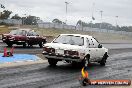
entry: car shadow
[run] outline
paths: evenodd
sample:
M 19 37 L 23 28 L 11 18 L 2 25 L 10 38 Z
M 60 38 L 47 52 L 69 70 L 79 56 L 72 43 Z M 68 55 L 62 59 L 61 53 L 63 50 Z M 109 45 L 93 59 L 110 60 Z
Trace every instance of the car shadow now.
M 54 67 L 49 65 L 45 68 L 44 69 L 51 70 L 56 72 L 57 71 L 71 72 L 75 72 L 82 71 L 80 70 L 84 67 L 80 66 L 74 66 L 71 64 L 65 63 L 63 64 L 59 65 L 61 64 L 54 66 Z M 87 70 L 91 70 L 100 69 L 104 68 L 106 66 L 100 66 L 100 64 L 96 63 L 91 63 L 87 68 Z M 44 68 L 40 69 L 42 71 L 44 70 L 42 69 Z
M 29 46 L 25 47 L 17 45 L 18 46 L 12 46 L 16 49 L 42 49 L 38 46 L 34 46 L 36 45 L 32 46 Z M 4 46 L 7 48 L 11 48 L 13 47 Z

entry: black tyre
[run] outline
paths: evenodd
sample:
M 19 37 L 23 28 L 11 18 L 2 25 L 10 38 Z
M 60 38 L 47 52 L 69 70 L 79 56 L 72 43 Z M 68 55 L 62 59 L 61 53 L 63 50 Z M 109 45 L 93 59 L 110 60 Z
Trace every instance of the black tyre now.
M 105 66 L 105 62 L 100 62 L 101 67 L 102 66 Z
M 40 44 L 39 42 L 39 47 L 42 48 L 43 44 L 43 42 L 41 42 Z
M 49 62 L 50 66 L 56 66 L 56 65 L 58 61 L 54 59 L 48 59 L 48 64 Z
M 86 86 L 87 84 L 85 78 L 82 82 L 82 86 Z
M 34 46 L 30 44 L 29 46 L 32 47 Z
M 105 53 L 101 61 L 100 60 L 100 65 L 103 66 L 105 66 L 106 62 L 106 61 L 108 57 L 107 53 Z
M 73 61 L 72 61 L 71 65 L 72 63 L 72 67 L 77 67 L 81 65 L 77 62 Z
M 11 43 L 5 43 L 9 46 L 7 47 L 12 47 L 13 44 Z
M 90 55 L 86 55 L 88 56 L 85 56 L 84 60 L 82 61 L 82 65 L 83 67 L 87 67 L 90 63 L 89 58 L 90 60 Z
M 44 44 L 48 41 L 45 40 L 47 39 L 43 40 L 43 44 Z
M 25 49 L 28 45 L 28 43 L 26 41 L 24 44 L 23 42 L 23 46 Z

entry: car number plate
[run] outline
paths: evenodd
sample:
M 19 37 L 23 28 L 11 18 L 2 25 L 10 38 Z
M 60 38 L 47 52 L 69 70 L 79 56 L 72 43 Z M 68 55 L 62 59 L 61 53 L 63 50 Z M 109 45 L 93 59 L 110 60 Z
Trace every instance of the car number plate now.
M 56 53 L 60 54 L 64 54 L 64 50 L 59 49 L 55 51 L 57 52 Z

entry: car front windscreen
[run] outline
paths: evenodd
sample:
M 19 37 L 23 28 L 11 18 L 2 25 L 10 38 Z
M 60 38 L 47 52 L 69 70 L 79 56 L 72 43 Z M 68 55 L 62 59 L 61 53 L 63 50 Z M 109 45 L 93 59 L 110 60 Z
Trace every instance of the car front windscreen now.
M 26 31 L 22 30 L 13 30 L 8 34 L 13 35 L 26 35 Z
M 60 43 L 64 44 L 77 45 L 81 46 L 84 45 L 84 38 L 79 36 L 67 35 L 61 35 L 52 42 L 54 43 Z

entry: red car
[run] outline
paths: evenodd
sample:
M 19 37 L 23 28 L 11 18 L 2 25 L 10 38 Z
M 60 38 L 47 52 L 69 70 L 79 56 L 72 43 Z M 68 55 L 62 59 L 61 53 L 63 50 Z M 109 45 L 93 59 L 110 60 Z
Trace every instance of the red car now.
M 43 44 L 46 43 L 46 38 L 44 37 L 39 36 L 36 32 L 33 31 L 35 30 L 29 29 L 15 29 L 17 30 L 13 30 L 8 34 L 3 34 L 2 37 L 2 41 L 6 43 L 9 47 L 12 47 L 13 44 L 22 45 L 24 46 L 22 47 L 25 47 L 39 44 L 39 45 L 41 48 Z

